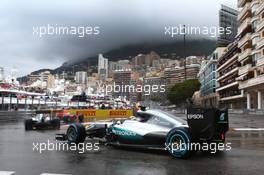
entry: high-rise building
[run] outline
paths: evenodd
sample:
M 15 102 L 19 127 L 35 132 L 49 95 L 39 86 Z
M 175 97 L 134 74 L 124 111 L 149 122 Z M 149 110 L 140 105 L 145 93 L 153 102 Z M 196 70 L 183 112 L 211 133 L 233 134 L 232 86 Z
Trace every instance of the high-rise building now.
M 0 67 L 0 81 L 3 81 L 4 79 L 4 68 L 2 67 Z
M 113 61 L 109 61 L 108 70 L 108 77 L 112 78 L 113 76 L 114 71 L 119 69 L 118 64 L 118 63 Z
M 153 66 L 153 61 L 161 59 L 160 58 L 160 57 L 156 52 L 152 51 L 150 53 L 146 55 L 145 60 L 145 64 L 148 66 Z
M 203 58 L 204 57 L 192 56 L 188 56 L 190 57 L 186 57 L 186 65 L 195 64 L 201 64 L 201 62 Z
M 201 65 L 201 68 L 198 74 L 198 77 L 201 84 L 200 88 L 201 104 L 205 107 L 214 107 L 218 106 L 218 95 L 216 92 L 216 77 L 217 77 L 216 73 L 216 69 L 218 60 L 222 55 L 224 53 L 225 47 L 219 47 L 207 58 L 209 59 L 204 60 Z
M 146 65 L 147 66 L 153 66 L 153 61 L 160 60 L 160 57 L 156 52 L 152 51 L 150 53 L 146 55 L 142 54 L 137 55 L 136 57 L 132 58 L 132 63 L 135 67 L 138 66 Z
M 118 62 L 110 61 L 109 62 L 109 71 L 114 71 L 120 69 L 118 65 Z
M 142 78 L 140 78 L 140 74 L 138 72 L 134 72 L 134 70 L 131 75 L 131 80 L 130 84 L 136 86 L 134 87 L 142 86 Z M 129 97 L 130 102 L 135 103 L 139 101 L 142 101 L 142 92 L 134 91 L 135 92 L 130 92 Z
M 217 42 L 218 46 L 226 46 L 234 41 L 237 34 L 237 25 L 238 27 L 237 21 L 238 11 L 234 9 L 224 5 L 221 5 L 221 9 L 219 11 L 219 27 L 227 29 L 228 27 L 228 32 L 226 29 L 225 32 L 220 34 Z
M 44 71 L 42 72 L 41 72 L 37 74 L 32 74 L 28 75 L 28 84 L 30 84 L 36 86 L 41 86 L 43 88 L 50 88 L 54 86 L 54 82 L 55 78 L 54 77 L 51 73 L 50 71 Z
M 76 71 L 75 79 L 77 84 L 84 84 L 84 86 L 87 82 L 87 72 L 83 71 L 78 71 L 77 73 Z
M 132 74 L 131 70 L 117 70 L 114 72 L 113 79 L 114 84 L 115 82 L 115 87 L 113 95 L 115 97 L 120 97 L 124 98 L 125 97 L 126 99 L 130 99 L 130 91 L 129 87 L 131 84 L 131 80 Z
M 165 88 L 166 81 L 164 77 L 147 77 L 143 79 L 143 86 L 148 86 L 152 87 L 154 86 L 158 86 L 158 90 L 156 92 L 150 91 L 147 94 L 146 92 L 142 93 L 143 100 L 148 101 L 165 101 L 166 99 L 166 92 L 160 92 L 162 91 L 161 86 L 164 86 Z
M 108 59 L 103 57 L 102 53 L 101 55 L 100 53 L 98 56 L 98 71 L 99 79 L 103 81 L 105 81 L 108 77 Z
M 109 61 L 108 73 L 108 77 L 113 77 L 113 73 L 117 70 L 122 70 L 131 69 L 132 67 L 129 60 L 120 60 L 115 62 L 113 61 Z
M 185 81 L 185 72 L 184 67 L 180 67 L 176 66 L 178 67 L 166 68 L 164 71 L 164 75 L 166 82 L 166 84 L 169 86 L 167 87 L 172 86 L 178 83 Z M 197 75 L 199 71 L 200 67 L 200 64 L 191 64 L 186 66 L 186 79 L 188 80 L 193 79 L 197 79 Z
M 118 63 L 118 68 L 121 69 L 131 69 L 131 65 L 129 60 L 120 60 L 116 63 Z
M 43 82 L 47 82 L 48 78 L 48 77 L 52 75 L 50 72 L 51 71 L 45 71 L 41 72 L 37 74 L 32 74 L 28 75 L 29 81 L 30 83 L 31 81 L 31 83 L 36 81 L 39 80 Z
M 262 110 L 264 109 L 264 102 L 263 104 L 264 96 L 264 0 L 238 0 L 238 6 L 240 9 L 238 16 L 239 27 L 238 28 L 238 36 L 239 40 L 238 42 L 238 46 L 241 52 L 238 56 L 238 60 L 240 64 L 239 71 L 239 87 L 244 93 L 246 97 L 246 105 L 249 110 L 255 109 Z
M 141 54 L 137 55 L 136 57 L 132 58 L 132 64 L 135 66 L 139 66 L 145 64 L 145 60 L 146 56 L 147 55 Z
M 238 47 L 238 43 L 239 42 L 235 41 L 233 43 L 229 44 L 225 51 L 225 53 L 219 58 L 217 66 L 217 87 L 216 91 L 218 92 L 219 96 L 219 103 L 220 107 L 226 107 L 229 109 L 240 109 L 244 107 L 244 98 L 243 93 L 238 87 L 239 85 L 238 80 L 238 76 L 244 73 L 243 70 L 239 70 L 238 54 L 240 53 L 240 49 Z

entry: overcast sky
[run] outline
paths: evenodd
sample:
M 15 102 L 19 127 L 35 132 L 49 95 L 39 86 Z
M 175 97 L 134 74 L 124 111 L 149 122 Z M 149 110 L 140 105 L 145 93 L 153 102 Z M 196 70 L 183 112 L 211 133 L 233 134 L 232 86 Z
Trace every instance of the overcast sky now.
M 221 3 L 232 7 L 236 7 L 236 0 L 186 0 L 182 1 L 178 0 L 0 0 L 0 59 L 1 63 L 0 66 L 5 68 L 5 74 L 8 74 L 10 69 L 14 67 L 18 70 L 18 76 L 25 75 L 35 70 L 42 68 L 55 68 L 61 65 L 64 61 L 77 59 L 86 57 L 124 45 L 142 42 L 158 41 L 164 39 L 164 26 L 171 25 L 186 24 L 204 26 L 218 26 L 218 12 Z M 100 34 L 81 38 L 77 36 L 58 36 L 60 35 L 39 37 L 33 34 L 33 27 L 46 26 L 47 24 L 63 26 L 100 26 Z

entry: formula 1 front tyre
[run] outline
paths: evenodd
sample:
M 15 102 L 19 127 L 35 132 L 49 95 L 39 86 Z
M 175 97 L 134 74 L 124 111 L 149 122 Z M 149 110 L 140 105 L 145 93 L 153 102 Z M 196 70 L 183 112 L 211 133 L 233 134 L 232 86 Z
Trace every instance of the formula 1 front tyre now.
M 32 119 L 27 119 L 27 121 L 26 119 L 24 123 L 25 125 L 25 129 L 26 131 L 31 130 L 33 130 L 33 123 Z
M 191 138 L 189 133 L 187 129 L 185 128 L 175 128 L 170 131 L 169 132 L 166 137 L 166 141 L 165 145 L 166 149 L 173 157 L 178 158 L 186 158 L 190 156 L 191 155 L 191 151 L 189 148 L 191 142 Z
M 84 126 L 80 124 L 76 123 L 75 124 L 71 124 L 67 130 L 66 134 L 67 136 L 68 141 L 70 144 L 73 143 L 77 144 L 82 143 L 85 141 L 86 135 L 86 131 Z

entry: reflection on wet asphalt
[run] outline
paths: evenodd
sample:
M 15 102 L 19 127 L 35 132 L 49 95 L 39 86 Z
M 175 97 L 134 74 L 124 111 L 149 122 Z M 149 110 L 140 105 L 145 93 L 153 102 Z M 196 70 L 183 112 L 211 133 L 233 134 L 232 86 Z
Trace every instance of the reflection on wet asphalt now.
M 75 175 L 84 174 L 116 174 L 125 175 L 144 174 L 155 175 L 178 174 L 230 174 L 262 174 L 264 169 L 263 165 L 264 155 L 264 132 L 236 132 L 238 131 L 229 132 L 227 136 L 227 142 L 232 142 L 232 150 L 214 155 L 207 153 L 199 153 L 186 160 L 176 159 L 172 158 L 165 152 L 124 149 L 118 149 L 101 145 L 99 151 L 91 152 L 88 151 L 82 154 L 77 152 L 55 151 L 44 151 L 41 155 L 38 151 L 33 151 L 33 142 L 47 142 L 47 140 L 55 141 L 55 134 L 59 131 L 33 131 L 27 132 L 24 130 L 23 119 L 18 120 L 4 121 L 0 121 L 0 171 L 15 171 L 19 175 L 37 175 L 46 172 L 62 174 L 71 174 Z

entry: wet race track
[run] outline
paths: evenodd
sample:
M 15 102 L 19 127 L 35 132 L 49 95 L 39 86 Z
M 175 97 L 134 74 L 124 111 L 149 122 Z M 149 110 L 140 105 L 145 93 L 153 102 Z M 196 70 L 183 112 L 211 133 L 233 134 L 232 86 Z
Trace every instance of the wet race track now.
M 92 174 L 107 174 L 111 175 L 115 174 L 122 175 L 147 174 L 151 175 L 180 174 L 217 174 L 221 175 L 228 174 L 263 174 L 264 168 L 263 164 L 264 156 L 264 131 L 230 131 L 227 136 L 227 142 L 231 142 L 232 150 L 215 154 L 203 153 L 198 153 L 186 160 L 176 159 L 172 158 L 165 152 L 158 151 L 132 150 L 112 148 L 108 146 L 99 145 L 99 151 L 86 151 L 83 153 L 78 153 L 81 151 L 50 151 L 46 150 L 41 153 L 35 149 L 33 152 L 33 143 L 47 143 L 48 141 L 55 142 L 55 133 L 64 131 L 24 131 L 23 117 L 10 117 L 7 115 L 1 117 L 0 124 L 0 175 L 14 174 L 18 175 L 61 174 L 81 175 Z M 237 119 L 230 119 L 230 127 L 245 127 L 244 120 L 240 120 L 238 115 Z M 253 122 L 259 119 L 258 125 L 261 126 L 264 122 L 264 118 L 253 119 L 247 119 Z M 247 120 L 246 127 L 249 124 Z M 229 116 L 234 118 L 237 116 Z M 87 140 L 88 143 L 92 141 Z

